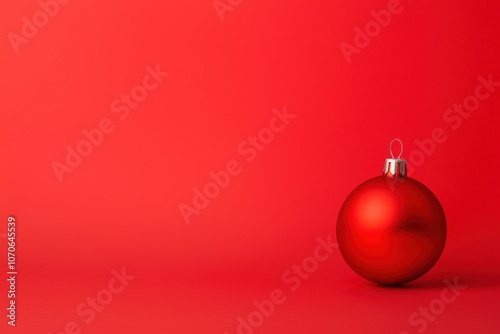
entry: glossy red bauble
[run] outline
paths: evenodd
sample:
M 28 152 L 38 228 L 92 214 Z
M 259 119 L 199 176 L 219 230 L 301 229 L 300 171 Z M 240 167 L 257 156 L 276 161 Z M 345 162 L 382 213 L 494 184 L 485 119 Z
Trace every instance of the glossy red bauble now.
M 411 178 L 398 176 L 385 175 L 373 178 L 363 183 L 353 190 L 344 203 L 339 213 L 337 225 L 337 239 L 341 253 L 349 266 L 361 276 L 376 283 L 389 285 L 402 284 L 416 279 L 432 268 L 439 258 L 444 248 L 447 232 L 445 214 L 436 196 L 423 184 Z

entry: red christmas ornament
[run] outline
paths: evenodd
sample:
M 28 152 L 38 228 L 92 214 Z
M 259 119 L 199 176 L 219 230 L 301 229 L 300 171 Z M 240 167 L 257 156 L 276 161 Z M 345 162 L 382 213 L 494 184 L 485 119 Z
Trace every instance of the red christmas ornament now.
M 413 280 L 428 272 L 438 260 L 444 248 L 447 230 L 445 214 L 436 196 L 423 184 L 406 176 L 406 161 L 400 158 L 403 148 L 401 141 L 395 138 L 390 144 L 391 159 L 386 159 L 383 175 L 367 180 L 352 191 L 341 208 L 337 223 L 337 239 L 341 253 L 348 265 L 359 275 L 378 284 L 390 285 L 402 284 Z M 392 144 L 396 139 L 401 145 L 401 152 L 396 159 L 392 153 Z

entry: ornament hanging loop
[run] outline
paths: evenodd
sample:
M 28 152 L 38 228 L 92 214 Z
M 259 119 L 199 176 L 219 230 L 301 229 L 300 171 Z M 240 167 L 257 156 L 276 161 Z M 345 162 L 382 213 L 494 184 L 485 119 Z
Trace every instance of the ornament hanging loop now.
M 393 159 L 395 158 L 393 152 L 392 147 L 394 142 L 397 141 L 399 142 L 400 146 L 400 150 L 399 154 L 396 159 L 400 159 L 403 152 L 403 144 L 401 140 L 397 138 L 394 138 L 390 143 L 390 153 Z
M 390 177 L 406 177 L 406 161 L 401 158 L 403 151 L 403 144 L 401 140 L 395 137 L 390 143 L 390 150 L 391 158 L 385 160 L 384 169 L 383 175 Z M 400 146 L 400 151 L 398 156 L 395 158 L 392 147 L 395 141 L 399 142 Z

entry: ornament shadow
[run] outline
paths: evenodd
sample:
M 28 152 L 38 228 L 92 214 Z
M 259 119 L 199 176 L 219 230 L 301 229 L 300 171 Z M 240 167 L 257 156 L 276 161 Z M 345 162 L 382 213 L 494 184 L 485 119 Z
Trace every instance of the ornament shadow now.
M 486 272 L 482 273 L 474 272 L 457 271 L 457 272 L 440 273 L 429 277 L 422 277 L 414 281 L 400 285 L 382 285 L 370 282 L 367 282 L 366 285 L 383 289 L 405 289 L 409 290 L 414 289 L 441 289 L 446 286 L 445 280 L 453 282 L 456 276 L 459 284 L 468 286 L 466 288 L 481 288 L 500 287 L 500 273 Z

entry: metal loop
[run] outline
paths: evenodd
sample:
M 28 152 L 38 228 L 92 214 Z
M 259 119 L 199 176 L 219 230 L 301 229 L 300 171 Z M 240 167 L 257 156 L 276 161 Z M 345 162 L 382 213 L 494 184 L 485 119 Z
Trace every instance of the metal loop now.
M 397 158 L 397 159 L 401 159 L 400 158 L 403 152 L 403 144 L 401 140 L 397 138 L 393 139 L 390 143 L 390 153 L 393 159 L 394 159 L 394 155 L 392 150 L 392 146 L 394 142 L 394 141 L 398 141 L 400 144 L 401 149 L 399 154 Z

